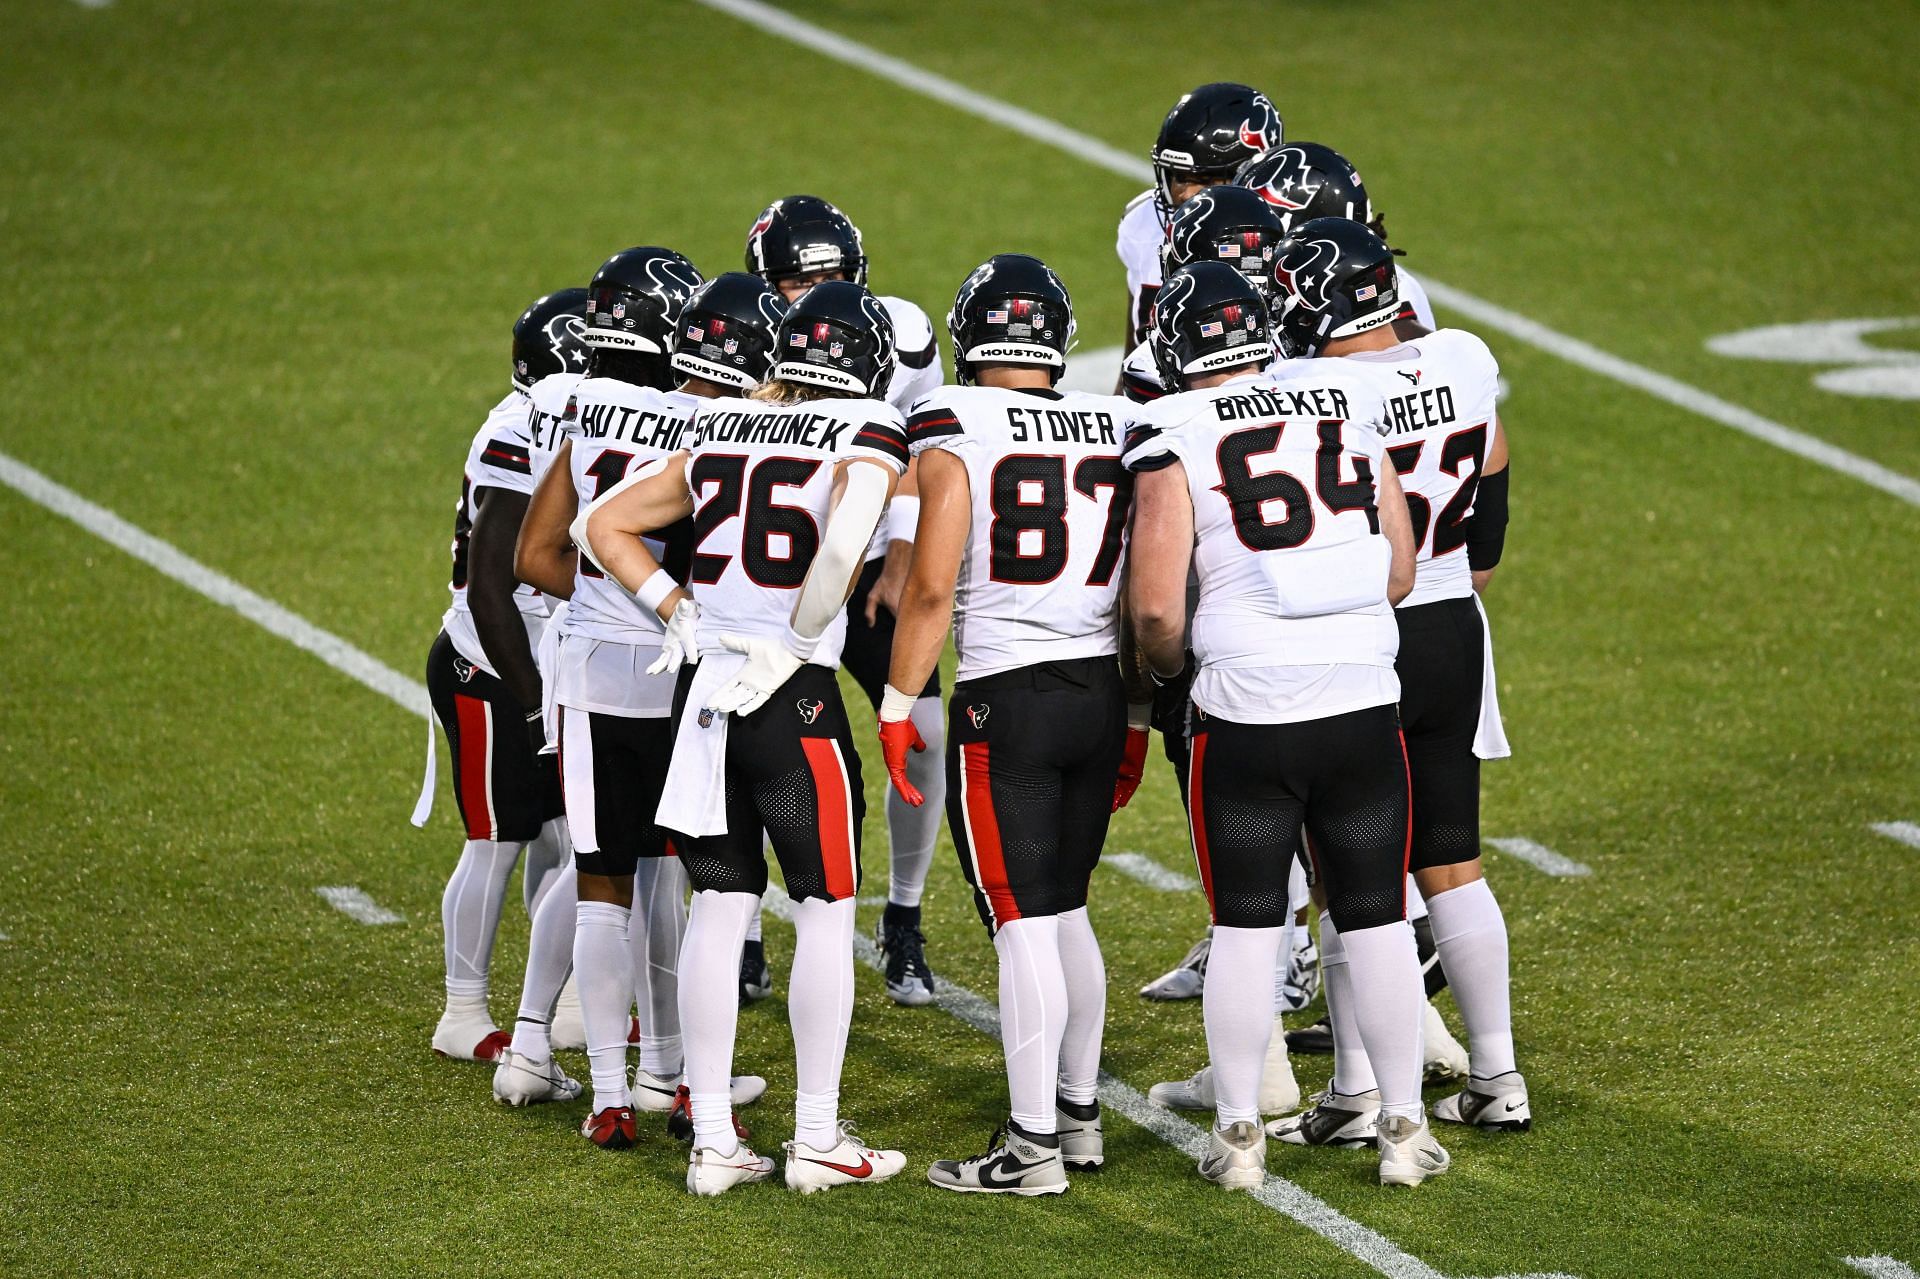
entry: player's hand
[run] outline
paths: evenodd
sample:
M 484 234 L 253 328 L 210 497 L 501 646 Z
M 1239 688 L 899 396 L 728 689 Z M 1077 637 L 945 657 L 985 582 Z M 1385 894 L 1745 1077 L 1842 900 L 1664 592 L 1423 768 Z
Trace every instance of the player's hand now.
M 709 704 L 714 710 L 729 714 L 750 715 L 766 702 L 805 662 L 779 641 L 727 634 L 720 637 L 721 644 L 730 651 L 746 655 L 748 660 L 736 677 L 717 692 Z
M 906 802 L 915 807 L 923 806 L 924 796 L 906 775 L 908 751 L 919 753 L 926 751 L 926 744 L 920 732 L 909 718 L 890 721 L 882 719 L 878 723 L 878 733 L 887 772 L 894 788 Z
M 1128 724 L 1126 742 L 1116 781 L 1112 809 L 1115 813 L 1127 805 L 1142 782 L 1149 743 L 1148 725 L 1152 706 L 1138 706 L 1128 708 Z
M 660 655 L 646 670 L 648 676 L 677 672 L 683 664 L 697 655 L 697 628 L 699 613 L 697 604 L 692 598 L 680 600 L 664 624 L 665 632 Z
M 886 555 L 882 570 L 867 595 L 864 610 L 865 620 L 870 627 L 877 623 L 878 611 L 882 608 L 897 618 L 900 603 L 908 577 L 912 556 L 911 543 L 892 542 Z

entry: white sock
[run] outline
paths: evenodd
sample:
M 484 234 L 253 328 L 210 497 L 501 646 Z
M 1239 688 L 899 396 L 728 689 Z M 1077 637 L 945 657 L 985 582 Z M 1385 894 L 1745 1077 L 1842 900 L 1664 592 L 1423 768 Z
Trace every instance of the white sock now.
M 468 840 L 444 890 L 442 908 L 447 1011 L 473 1014 L 491 1021 L 487 1008 L 490 960 L 507 885 L 523 845 L 484 840 Z
M 1296 924 L 1290 911 L 1281 930 L 1281 938 L 1273 971 L 1271 1016 L 1278 1018 L 1284 1014 L 1285 989 L 1291 968 Z
M 1056 1132 L 1055 1109 L 1061 1046 L 1068 1017 L 1068 995 L 1061 961 L 1058 918 L 1045 916 L 1013 920 L 999 927 L 993 939 L 998 958 L 1000 1027 L 1009 1085 L 1012 1121 L 1026 1132 L 1043 1135 Z
M 678 966 L 679 1012 L 685 1042 L 686 1072 L 696 1144 L 729 1156 L 739 1148 L 731 1120 L 730 1076 L 737 1025 L 740 956 L 748 922 L 758 914 L 759 898 L 753 894 L 704 891 L 695 893 Z
M 1330 916 L 1323 911 L 1319 918 L 1319 944 L 1324 994 L 1335 1047 L 1332 1086 L 1337 1094 L 1351 1096 L 1371 1090 L 1377 1085 L 1371 1064 L 1354 1020 L 1351 973 L 1341 937 Z
M 1423 1072 L 1421 1034 L 1425 999 L 1412 927 L 1404 920 L 1365 929 L 1340 932 L 1340 942 L 1348 958 L 1354 1018 L 1381 1091 L 1383 1116 L 1423 1120 L 1420 1086 Z
M 1429 907 L 1413 876 L 1410 872 L 1406 877 L 1404 892 L 1407 918 L 1409 922 L 1427 917 L 1429 913 Z
M 1085 906 L 1058 915 L 1058 947 L 1067 1000 L 1067 1018 L 1059 1053 L 1058 1088 L 1060 1097 L 1077 1105 L 1095 1102 L 1103 1038 L 1107 988 L 1103 956 Z
M 536 914 L 540 903 L 558 882 L 560 876 L 572 874 L 572 848 L 567 820 L 563 816 L 549 820 L 527 848 L 523 880 L 523 899 L 530 919 Z
M 1435 895 L 1429 903 L 1434 942 L 1468 1034 L 1472 1076 L 1486 1080 L 1516 1069 L 1511 1022 L 1509 978 L 1509 944 L 1503 914 L 1485 879 L 1480 879 Z
M 1274 1026 L 1271 987 L 1276 955 L 1281 951 L 1285 928 L 1244 928 L 1215 925 L 1203 996 L 1203 1015 L 1217 1101 L 1217 1122 L 1222 1129 L 1238 1121 L 1260 1122 L 1258 1101 L 1267 1050 Z
M 593 1088 L 592 1111 L 628 1105 L 627 1060 L 628 1011 L 633 1001 L 632 972 L 628 943 L 630 909 L 611 903 L 584 900 L 577 904 L 573 956 Z
M 762 941 L 762 911 L 757 907 L 750 920 L 743 941 Z
M 909 716 L 927 746 L 923 753 L 908 752 L 906 776 L 924 795 L 925 803 L 917 808 L 906 803 L 892 786 L 887 787 L 887 821 L 890 845 L 890 877 L 888 901 L 904 907 L 920 906 L 933 857 L 945 800 L 946 783 L 944 754 L 945 714 L 939 697 L 917 698 Z
M 1287 910 L 1289 917 L 1298 923 L 1300 914 L 1310 902 L 1310 889 L 1305 868 L 1300 858 L 1296 856 L 1292 859 L 1288 883 L 1288 897 Z
M 687 881 L 683 865 L 677 857 L 643 858 L 636 867 L 633 916 L 630 928 L 630 956 L 641 1023 L 640 1068 L 659 1077 L 672 1078 L 683 1071 L 683 1055 L 678 1004 L 678 961 L 686 927 L 685 901 Z
M 853 1003 L 852 943 L 855 924 L 855 901 L 850 898 L 835 902 L 811 899 L 794 902 L 795 945 L 788 998 L 790 1024 L 795 1046 L 796 1071 L 795 1138 L 817 1150 L 829 1150 L 839 1143 L 837 1116 L 840 1082 Z
M 577 876 L 567 873 L 543 897 L 531 924 L 527 962 L 512 1047 L 514 1052 L 537 1062 L 551 1059 L 550 1028 L 554 1007 L 572 969 L 577 895 Z

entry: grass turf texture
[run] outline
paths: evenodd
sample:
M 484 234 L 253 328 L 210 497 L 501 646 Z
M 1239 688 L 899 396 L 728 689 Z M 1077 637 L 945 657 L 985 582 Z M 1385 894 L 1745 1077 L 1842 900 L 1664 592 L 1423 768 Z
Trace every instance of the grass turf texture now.
M 632 1156 L 605 1156 L 573 1135 L 582 1106 L 506 1113 L 487 1098 L 487 1073 L 427 1055 L 438 985 L 437 895 L 459 839 L 447 797 L 427 834 L 405 827 L 421 729 L 389 703 L 17 497 L 0 491 L 16 597 L 0 621 L 0 1035 L 14 1082 L 0 1097 L 0 1270 L 17 1274 L 575 1272 L 631 1258 L 654 1273 L 951 1272 L 964 1262 L 1031 1272 L 1369 1274 L 1309 1231 L 1197 1180 L 1183 1158 L 1116 1117 L 1109 1168 L 1049 1204 L 985 1203 L 918 1184 L 927 1159 L 974 1151 L 1005 1107 L 996 1044 L 936 1012 L 895 1010 L 863 970 L 845 1088 L 846 1113 L 913 1161 L 896 1184 L 800 1200 L 770 1188 L 696 1204 L 679 1188 L 680 1148 L 652 1134 Z M 507 322 L 534 293 L 581 280 L 609 250 L 641 240 L 680 246 L 709 272 L 736 266 L 745 223 L 773 195 L 819 189 L 861 221 L 880 287 L 941 312 L 968 267 L 1003 248 L 1046 256 L 1077 292 L 1083 343 L 1105 345 L 1122 317 L 1111 230 L 1129 184 L 702 10 L 663 3 L 610 9 L 131 3 L 100 12 L 52 4 L 11 15 L 0 86 L 1 331 L 15 393 L 0 447 L 416 676 L 441 605 L 455 474 L 471 431 L 504 386 Z M 1841 1274 L 1838 1257 L 1879 1252 L 1920 1263 L 1920 1193 L 1899 1120 L 1913 1105 L 1914 853 L 1863 828 L 1914 811 L 1920 640 L 1911 551 L 1920 511 L 1497 337 L 1520 484 L 1509 556 L 1492 600 L 1515 760 L 1486 770 L 1485 831 L 1531 836 L 1595 868 L 1575 882 L 1489 859 L 1514 937 L 1517 1030 L 1540 1125 L 1521 1140 L 1449 1134 L 1456 1172 L 1410 1195 L 1381 1193 L 1364 1158 L 1273 1148 L 1269 1165 L 1449 1274 Z M 1333 142 L 1357 160 L 1414 267 L 1906 471 L 1920 472 L 1911 406 L 1821 394 L 1803 369 L 1711 357 L 1705 337 L 1761 323 L 1909 313 L 1920 279 L 1913 256 L 1859 248 L 1915 241 L 1917 180 L 1903 155 L 1916 17 L 1898 6 L 1730 6 L 1642 15 L 1512 3 L 1455 11 L 1301 4 L 1265 17 L 1225 6 L 966 7 L 835 3 L 808 16 L 1140 152 L 1171 98 L 1200 79 L 1245 78 L 1274 91 L 1294 135 Z M 1107 1067 L 1141 1088 L 1201 1060 L 1199 1005 L 1149 1006 L 1131 995 L 1198 934 L 1201 904 L 1104 873 L 1093 902 L 1112 977 Z M 938 970 L 990 996 L 993 961 L 943 841 L 926 909 Z M 767 1149 L 788 1133 L 792 1068 L 779 1001 L 744 1014 L 739 1062 L 774 1079 L 753 1120 Z M 1178 801 L 1158 768 L 1110 844 L 1185 865 Z M 364 929 L 312 894 L 318 883 L 358 883 L 409 923 Z M 512 909 L 496 963 L 496 1012 L 509 1017 L 525 929 Z M 867 826 L 869 885 L 885 881 L 879 804 Z M 1805 199 L 1840 174 L 1847 198 Z M 769 926 L 778 971 L 792 938 Z

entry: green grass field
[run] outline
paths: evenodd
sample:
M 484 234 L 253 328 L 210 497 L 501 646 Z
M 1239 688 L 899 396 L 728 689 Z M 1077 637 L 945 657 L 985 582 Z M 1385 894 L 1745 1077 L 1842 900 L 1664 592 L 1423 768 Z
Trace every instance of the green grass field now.
M 426 1045 L 440 1002 L 438 895 L 461 840 L 448 795 L 425 833 L 407 826 L 423 730 L 394 703 L 4 487 L 0 496 L 14 602 L 0 616 L 0 1254 L 4 1274 L 1377 1274 L 1360 1259 L 1246 1196 L 1220 1193 L 1148 1131 L 1110 1119 L 1109 1166 L 1054 1202 L 980 1202 L 925 1186 L 926 1161 L 976 1149 L 1006 1105 L 997 1043 L 935 1009 L 896 1009 L 862 970 L 844 1112 L 912 1162 L 894 1184 L 803 1200 L 770 1186 L 698 1203 L 680 1188 L 684 1157 L 662 1132 L 616 1157 L 575 1136 L 584 1104 L 511 1113 L 490 1101 L 487 1070 L 435 1060 Z M 861 222 L 879 287 L 941 313 L 965 272 L 996 250 L 1037 252 L 1076 290 L 1084 346 L 1114 342 L 1124 303 L 1112 226 L 1136 184 L 692 3 L 546 6 L 123 0 L 108 8 L 12 3 L 0 63 L 0 347 L 10 392 L 0 450 L 417 679 L 444 603 L 446 544 L 466 441 L 505 385 L 508 325 L 521 306 L 633 242 L 677 245 L 709 273 L 736 267 L 747 222 L 774 195 L 818 190 Z M 1492 332 L 1509 383 L 1517 514 L 1491 607 L 1514 759 L 1486 770 L 1485 833 L 1529 837 L 1594 868 L 1575 880 L 1489 856 L 1513 938 L 1517 1038 L 1539 1120 L 1525 1138 L 1448 1133 L 1456 1171 L 1410 1194 L 1382 1192 L 1365 1157 L 1274 1146 L 1268 1166 L 1442 1274 L 1846 1276 L 1849 1255 L 1920 1263 L 1920 1188 L 1910 1128 L 1920 1097 L 1920 854 L 1868 826 L 1920 817 L 1920 508 Z M 1168 103 L 1197 81 L 1244 78 L 1274 95 L 1292 136 L 1335 144 L 1356 161 L 1414 269 L 1896 470 L 1920 476 L 1915 404 L 1821 392 L 1809 366 L 1727 360 L 1702 343 L 1754 325 L 1913 314 L 1920 284 L 1920 173 L 1912 147 L 1920 10 L 1900 3 L 1610 7 L 1504 0 L 1478 5 L 934 5 L 820 0 L 806 18 L 1142 156 Z M 1139 1089 L 1201 1063 L 1200 1008 L 1135 998 L 1205 926 L 1204 903 L 1105 872 L 1092 901 L 1112 977 L 1106 1068 Z M 990 994 L 993 955 L 944 846 L 927 902 L 931 957 L 943 977 Z M 776 1142 L 788 1132 L 793 1072 L 780 998 L 743 1014 L 739 1061 L 773 1082 L 751 1119 Z M 1110 845 L 1189 867 L 1172 779 L 1157 768 Z M 370 929 L 326 907 L 316 885 L 357 884 L 407 922 Z M 513 907 L 495 962 L 495 1014 L 510 1018 L 526 927 Z M 868 826 L 868 882 L 885 880 L 885 835 Z M 768 923 L 777 972 L 792 934 Z

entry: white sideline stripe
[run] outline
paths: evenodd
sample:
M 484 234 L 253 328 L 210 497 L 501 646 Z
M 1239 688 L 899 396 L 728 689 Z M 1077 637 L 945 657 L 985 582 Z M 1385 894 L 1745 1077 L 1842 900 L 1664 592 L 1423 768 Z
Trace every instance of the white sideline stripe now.
M 361 888 L 350 886 L 318 886 L 315 891 L 337 910 L 362 924 L 371 926 L 404 923 L 404 917 L 378 904 Z
M 1883 1254 L 1861 1257 L 1847 1256 L 1844 1260 L 1846 1265 L 1874 1279 L 1920 1279 L 1913 1267 L 1892 1257 Z
M 1772 420 L 1671 377 L 1633 363 L 1422 274 L 1421 278 L 1432 298 L 1515 339 L 1801 457 L 1850 476 L 1913 505 L 1920 505 L 1920 481 Z M 949 79 L 815 25 L 758 0 L 694 0 L 698 3 L 846 64 L 1060 150 L 1093 165 L 1149 185 L 1154 178 L 1147 160 L 1045 117 L 965 87 Z
M 1580 877 L 1592 875 L 1592 870 L 1588 866 L 1568 858 L 1532 840 L 1519 837 L 1487 838 L 1483 841 L 1499 851 L 1527 862 L 1546 874 L 1561 877 Z
M 1182 892 L 1197 891 L 1200 886 L 1196 880 L 1165 868 L 1139 852 L 1124 851 L 1102 855 L 1101 865 L 1109 865 L 1152 888 L 1167 892 Z
M 1448 1279 L 1443 1273 L 1404 1251 L 1381 1234 L 1349 1218 L 1293 1182 L 1269 1173 L 1261 1188 L 1250 1193 L 1256 1200 L 1308 1228 L 1391 1279 Z M 1207 1134 L 1199 1127 L 1148 1101 L 1142 1093 L 1104 1070 L 1099 1078 L 1098 1097 L 1104 1108 L 1121 1114 L 1197 1162 L 1207 1148 Z M 996 1005 L 942 976 L 933 1002 L 943 1011 L 988 1036 L 998 1039 L 1000 1031 Z M 763 897 L 764 909 L 790 925 L 794 918 L 792 902 L 778 885 L 770 886 Z M 872 970 L 884 972 L 884 962 L 872 939 L 856 931 L 854 938 L 854 958 Z M 1558 1273 L 1509 1277 L 1513 1279 L 1573 1279 Z
M 1920 824 L 1906 821 L 1871 823 L 1871 829 L 1877 833 L 1920 850 Z
M 427 688 L 395 671 L 366 652 L 236 582 L 10 456 L 0 452 L 0 482 L 51 511 L 70 520 L 142 562 L 208 598 L 231 609 L 417 715 L 431 714 Z

